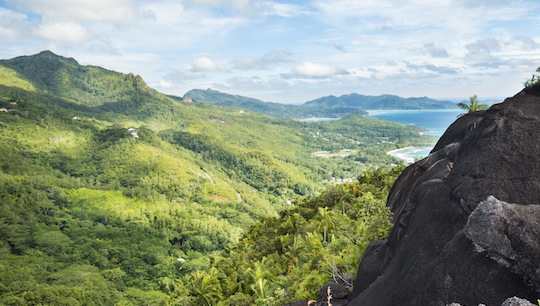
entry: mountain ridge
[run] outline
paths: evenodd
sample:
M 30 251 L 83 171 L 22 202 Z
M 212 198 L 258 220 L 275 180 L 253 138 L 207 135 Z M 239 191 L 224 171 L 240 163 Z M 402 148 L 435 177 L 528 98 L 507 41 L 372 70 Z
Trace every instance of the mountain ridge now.
M 398 109 L 423 109 L 446 108 L 456 108 L 456 104 L 450 101 L 433 99 L 426 97 L 414 97 L 404 98 L 396 95 L 384 94 L 376 96 L 364 95 L 356 93 L 352 93 L 339 96 L 330 95 L 306 102 L 303 104 L 310 105 L 326 105 L 330 104 L 360 107 L 367 110 Z
M 327 118 L 340 118 L 352 114 L 368 115 L 366 110 L 399 109 L 436 109 L 457 108 L 454 102 L 437 100 L 426 97 L 403 98 L 398 96 L 385 94 L 377 96 L 367 96 L 354 93 L 337 97 L 332 95 L 324 97 L 301 104 L 284 104 L 273 102 L 266 102 L 245 96 L 237 95 L 233 95 L 210 89 L 192 89 L 185 94 L 183 98 L 189 98 L 196 101 L 214 104 L 224 106 L 229 106 L 251 110 L 273 116 L 286 118 L 299 119 L 316 117 Z

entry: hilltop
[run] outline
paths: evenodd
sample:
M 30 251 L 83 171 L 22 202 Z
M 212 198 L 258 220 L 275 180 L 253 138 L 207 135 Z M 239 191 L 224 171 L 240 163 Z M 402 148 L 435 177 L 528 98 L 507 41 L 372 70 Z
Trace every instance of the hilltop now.
M 270 102 L 266 102 L 256 99 L 238 95 L 233 95 L 210 89 L 203 90 L 197 89 L 193 89 L 186 93 L 183 97 L 198 101 L 224 106 L 231 106 L 245 109 L 277 117 L 298 119 L 307 118 L 340 118 L 352 114 L 367 115 L 366 110 L 411 109 L 437 109 L 456 108 L 456 104 L 452 102 L 436 100 L 425 97 L 413 98 L 404 98 L 393 95 L 369 96 L 355 94 L 343 95 L 339 97 L 331 96 L 324 97 L 298 105 L 292 105 Z

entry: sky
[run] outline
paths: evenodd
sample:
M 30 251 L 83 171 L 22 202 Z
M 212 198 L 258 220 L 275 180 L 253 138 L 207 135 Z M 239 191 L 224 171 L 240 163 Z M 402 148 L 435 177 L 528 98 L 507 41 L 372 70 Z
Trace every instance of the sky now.
M 81 65 L 94 65 L 121 72 L 139 74 L 153 88 L 163 93 L 181 96 L 191 89 L 212 89 L 278 103 L 301 103 L 325 96 L 355 93 L 370 95 L 393 94 L 405 97 L 429 97 L 439 99 L 465 100 L 476 94 L 481 99 L 512 97 L 523 88 L 522 84 L 540 65 L 540 0 L 300 0 L 296 1 L 266 0 L 0 0 L 0 59 L 7 59 L 48 50 L 62 56 L 75 58 Z

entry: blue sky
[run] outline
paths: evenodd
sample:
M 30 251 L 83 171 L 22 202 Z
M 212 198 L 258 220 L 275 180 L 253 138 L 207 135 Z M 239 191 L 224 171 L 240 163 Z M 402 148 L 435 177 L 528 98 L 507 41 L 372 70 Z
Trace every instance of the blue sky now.
M 522 89 L 522 84 L 540 65 L 540 0 L 315 0 L 311 1 L 203 0 L 0 0 L 0 58 L 5 59 L 50 50 L 60 55 L 74 58 L 84 65 L 95 65 L 126 73 L 130 72 L 141 75 L 150 86 L 162 92 L 181 96 L 192 88 L 210 88 L 233 94 L 245 95 L 267 101 L 287 103 L 300 103 L 324 96 L 357 93 L 371 95 L 394 94 L 406 97 L 428 96 L 434 98 L 466 99 L 476 93 L 480 99 L 511 96 Z

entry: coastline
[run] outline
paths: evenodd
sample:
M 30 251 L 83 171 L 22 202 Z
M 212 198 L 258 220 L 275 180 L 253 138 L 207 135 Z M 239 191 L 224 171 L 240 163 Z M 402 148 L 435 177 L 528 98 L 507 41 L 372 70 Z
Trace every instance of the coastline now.
M 375 116 L 383 114 L 395 113 L 397 112 L 412 113 L 416 113 L 420 112 L 424 113 L 435 112 L 463 112 L 463 110 L 456 107 L 456 108 L 434 109 L 380 109 L 364 110 L 369 114 L 366 116 Z
M 402 160 L 407 164 L 411 164 L 415 162 L 415 157 L 423 157 L 427 156 L 432 149 L 432 147 L 424 146 L 420 147 L 410 146 L 408 147 L 392 150 L 385 153 L 392 156 Z
M 449 126 L 455 121 L 456 116 L 463 112 L 459 109 L 449 108 L 449 109 L 395 110 L 367 110 L 370 117 L 421 127 L 427 130 L 426 134 L 432 136 L 441 137 Z M 392 150 L 386 153 L 401 160 L 407 164 L 414 163 L 415 159 L 422 158 L 428 156 L 433 147 L 421 146 L 409 146 L 409 147 Z

